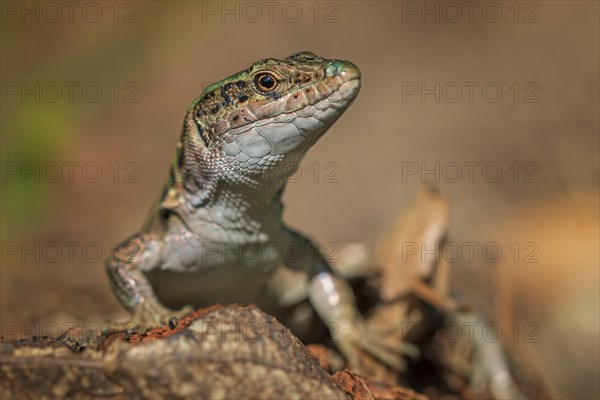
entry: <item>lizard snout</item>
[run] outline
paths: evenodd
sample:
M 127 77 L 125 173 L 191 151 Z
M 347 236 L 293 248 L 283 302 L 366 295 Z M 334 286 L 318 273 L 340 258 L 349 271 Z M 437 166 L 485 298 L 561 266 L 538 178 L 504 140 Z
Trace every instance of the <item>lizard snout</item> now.
M 333 60 L 325 65 L 325 72 L 326 76 L 331 77 L 340 77 L 344 82 L 349 81 L 355 79 L 360 79 L 361 73 L 358 67 L 352 63 L 348 61 L 337 60 Z

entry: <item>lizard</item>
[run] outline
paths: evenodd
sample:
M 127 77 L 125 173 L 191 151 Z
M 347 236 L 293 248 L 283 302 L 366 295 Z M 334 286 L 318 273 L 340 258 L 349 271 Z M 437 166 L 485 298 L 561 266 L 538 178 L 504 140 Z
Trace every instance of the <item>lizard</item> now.
M 336 344 L 351 366 L 360 367 L 360 352 L 367 352 L 396 370 L 403 368 L 402 351 L 394 352 L 382 336 L 371 330 L 358 310 L 352 290 L 346 281 L 335 273 L 330 264 L 311 240 L 286 225 L 282 220 L 282 195 L 288 178 L 294 173 L 306 153 L 353 102 L 361 88 L 361 71 L 350 61 L 326 59 L 309 52 L 299 52 L 282 60 L 271 58 L 255 62 L 247 69 L 206 87 L 187 110 L 167 183 L 140 231 L 118 245 L 114 254 L 105 264 L 113 289 L 121 303 L 132 315 L 127 326 L 142 329 L 164 324 L 172 318 L 182 316 L 195 307 L 220 303 L 253 303 L 275 316 L 285 304 L 283 297 L 297 289 L 272 280 L 276 271 L 282 268 L 301 272 L 308 282 L 301 296 L 307 299 L 319 318 L 327 325 Z M 113 323 L 110 329 L 123 330 L 123 324 Z

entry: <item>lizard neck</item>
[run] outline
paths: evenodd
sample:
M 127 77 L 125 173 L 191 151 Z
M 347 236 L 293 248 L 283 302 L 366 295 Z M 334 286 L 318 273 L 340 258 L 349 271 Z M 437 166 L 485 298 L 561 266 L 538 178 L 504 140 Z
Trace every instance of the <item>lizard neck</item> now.
M 188 225 L 197 233 L 202 236 L 217 240 L 239 242 L 265 242 L 273 239 L 280 232 L 283 208 L 281 200 L 282 193 L 285 186 L 285 180 L 275 180 L 263 181 L 235 173 L 229 168 L 224 168 L 219 174 L 213 175 L 204 180 L 204 186 L 197 191 L 185 191 L 185 203 L 188 210 Z
M 250 159 L 238 159 L 224 155 L 220 149 L 199 146 L 199 142 L 183 135 L 182 142 L 178 146 L 178 154 L 172 167 L 168 192 L 179 193 L 178 197 L 184 201 L 176 202 L 189 227 L 199 234 L 217 240 L 229 240 L 234 237 L 236 242 L 261 242 L 270 240 L 280 232 L 282 225 L 281 220 L 283 209 L 281 197 L 289 176 L 295 172 L 306 150 L 295 151 L 271 158 L 267 161 L 254 162 Z

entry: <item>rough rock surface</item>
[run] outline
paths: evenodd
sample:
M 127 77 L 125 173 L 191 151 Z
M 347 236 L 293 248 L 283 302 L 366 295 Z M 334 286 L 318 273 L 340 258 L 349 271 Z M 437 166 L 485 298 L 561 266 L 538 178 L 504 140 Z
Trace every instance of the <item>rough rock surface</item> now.
M 145 334 L 112 334 L 98 342 L 77 338 L 77 332 L 72 332 L 57 339 L 40 338 L 1 343 L 0 398 L 48 397 L 163 398 L 312 398 L 345 399 L 346 395 L 308 352 L 304 346 L 289 330 L 255 307 L 234 306 L 214 307 L 197 312 L 168 327 L 157 328 Z

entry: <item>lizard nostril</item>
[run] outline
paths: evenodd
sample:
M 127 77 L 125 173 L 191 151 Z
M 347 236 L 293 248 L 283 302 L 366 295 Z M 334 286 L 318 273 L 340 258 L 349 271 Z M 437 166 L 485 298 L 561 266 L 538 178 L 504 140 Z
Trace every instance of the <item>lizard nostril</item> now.
M 325 72 L 327 77 L 341 77 L 344 81 L 353 79 L 360 78 L 360 70 L 353 64 L 349 62 L 345 61 L 338 61 L 329 62 L 325 67 Z
M 326 76 L 330 77 L 334 77 L 339 75 L 340 74 L 340 70 L 339 65 L 334 63 L 335 64 L 328 64 L 325 69 L 325 72 Z

